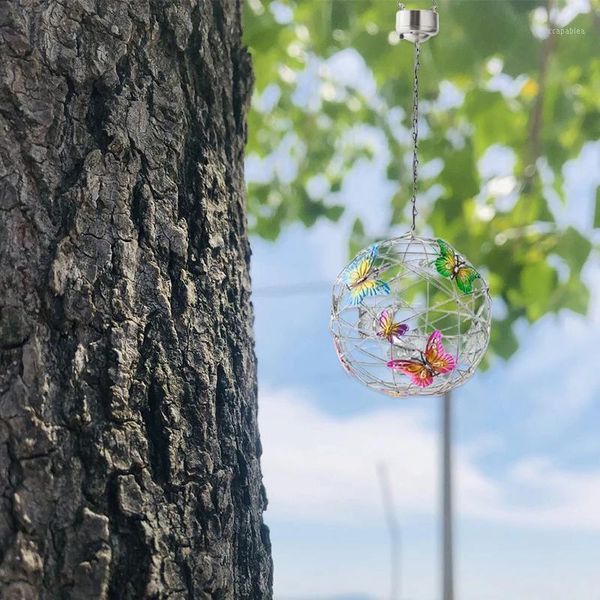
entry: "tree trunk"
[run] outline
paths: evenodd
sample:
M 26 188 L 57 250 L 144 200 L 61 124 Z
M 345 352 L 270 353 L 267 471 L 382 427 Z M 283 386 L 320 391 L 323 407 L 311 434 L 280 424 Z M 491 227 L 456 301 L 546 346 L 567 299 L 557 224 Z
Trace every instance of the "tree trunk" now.
M 272 573 L 268 530 L 261 521 L 266 502 L 260 474 L 254 357 L 243 174 L 246 111 L 252 80 L 249 56 L 241 44 L 240 0 L 3 0 L 0 9 L 0 407 L 0 597 L 9 599 L 190 598 L 270 598 Z

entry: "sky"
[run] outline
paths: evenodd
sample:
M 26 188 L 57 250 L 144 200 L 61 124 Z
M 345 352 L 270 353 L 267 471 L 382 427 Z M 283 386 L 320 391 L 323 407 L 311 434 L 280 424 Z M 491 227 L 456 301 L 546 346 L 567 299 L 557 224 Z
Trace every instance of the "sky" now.
M 362 162 L 350 173 L 340 194 L 347 210 L 339 223 L 319 222 L 309 230 L 298 225 L 286 229 L 275 243 L 252 239 L 252 269 L 259 378 L 259 420 L 263 449 L 262 465 L 269 504 L 265 519 L 270 528 L 275 568 L 275 597 L 281 600 L 361 600 L 389 598 L 389 542 L 377 467 L 386 466 L 401 532 L 401 600 L 439 600 L 439 520 L 440 398 L 393 399 L 376 394 L 348 376 L 338 364 L 328 329 L 332 283 L 347 261 L 347 242 L 354 217 L 360 216 L 374 236 L 388 223 L 391 191 L 379 166 L 383 145 L 374 137 L 375 156 L 372 162 Z M 600 334 L 600 258 L 594 254 L 583 274 L 592 292 L 589 315 L 585 318 L 566 311 L 519 328 L 520 349 L 508 363 L 498 360 L 454 393 L 455 441 L 454 449 L 456 597 L 465 600 L 600 600 L 600 374 L 597 338 Z M 552 207 L 560 223 L 574 225 L 587 234 L 591 231 L 595 190 L 600 183 L 600 144 L 588 144 L 577 159 L 565 164 L 567 203 Z M 483 173 L 496 163 L 512 168 L 499 147 L 479 166 Z M 247 161 L 248 176 L 256 179 L 267 166 Z M 274 293 L 273 286 L 290 286 L 288 293 Z M 357 130 L 353 135 L 368 136 L 369 132 Z

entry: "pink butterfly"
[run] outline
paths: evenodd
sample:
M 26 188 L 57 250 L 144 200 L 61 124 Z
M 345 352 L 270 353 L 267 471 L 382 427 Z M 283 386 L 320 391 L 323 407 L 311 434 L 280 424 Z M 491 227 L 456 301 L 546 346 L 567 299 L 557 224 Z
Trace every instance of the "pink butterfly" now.
M 435 376 L 448 373 L 455 369 L 456 363 L 454 357 L 448 352 L 444 348 L 441 341 L 442 335 L 439 330 L 435 330 L 430 336 L 427 342 L 426 347 L 424 352 L 419 351 L 419 358 L 406 360 L 402 359 L 391 360 L 387 364 L 387 366 L 410 377 L 414 384 L 420 387 L 426 387 L 431 385 Z

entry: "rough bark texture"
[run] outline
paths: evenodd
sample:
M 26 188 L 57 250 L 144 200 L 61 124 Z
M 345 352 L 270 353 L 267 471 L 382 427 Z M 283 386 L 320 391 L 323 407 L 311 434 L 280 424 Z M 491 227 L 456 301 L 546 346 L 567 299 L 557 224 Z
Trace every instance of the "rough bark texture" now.
M 260 472 L 252 325 L 243 172 L 245 113 L 251 86 L 250 58 L 241 44 L 240 4 L 231 0 L 6 0 L 0 2 L 0 481 L 0 597 L 9 599 L 190 598 L 270 598 L 271 582 L 270 543 L 261 515 L 266 503 Z

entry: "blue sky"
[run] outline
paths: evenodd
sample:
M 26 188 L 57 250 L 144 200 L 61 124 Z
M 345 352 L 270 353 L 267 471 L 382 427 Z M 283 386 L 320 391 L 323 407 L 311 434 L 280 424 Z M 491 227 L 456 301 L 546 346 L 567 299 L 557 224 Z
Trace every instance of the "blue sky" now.
M 328 330 L 330 296 L 327 285 L 345 264 L 348 229 L 353 213 L 362 211 L 358 200 L 367 188 L 384 204 L 386 194 L 377 195 L 377 169 L 368 169 L 346 185 L 349 213 L 341 224 L 318 223 L 311 231 L 293 226 L 275 244 L 253 239 L 253 273 L 259 379 L 260 421 L 264 451 L 263 468 L 270 502 L 266 519 L 271 528 L 275 566 L 275 590 L 278 598 L 321 598 L 353 593 L 381 599 L 388 593 L 388 541 L 376 470 L 379 461 L 387 464 L 403 532 L 403 599 L 432 600 L 437 597 L 438 552 L 439 398 L 395 400 L 375 394 L 346 375 L 337 362 Z M 567 312 L 546 317 L 532 327 L 521 327 L 521 349 L 509 363 L 498 362 L 456 391 L 456 437 L 457 587 L 463 600 L 594 600 L 600 587 L 600 435 L 600 373 L 596 338 L 600 333 L 600 264 L 595 256 L 586 269 L 586 278 L 593 291 L 590 315 L 585 319 Z M 568 169 L 572 193 L 561 217 L 589 229 L 592 185 L 576 175 L 594 169 L 580 169 Z M 268 293 L 269 286 L 321 282 L 325 284 L 308 287 L 307 292 L 281 296 Z M 599 160 L 599 144 L 587 148 L 581 161 Z M 561 377 L 552 376 L 567 363 L 574 366 Z
M 275 567 L 275 596 L 281 600 L 338 598 L 387 598 L 389 593 L 389 546 L 376 468 L 382 461 L 388 468 L 402 534 L 401 600 L 439 600 L 439 484 L 439 398 L 392 399 L 375 394 L 345 374 L 338 364 L 328 331 L 330 285 L 347 261 L 347 242 L 351 223 L 358 214 L 376 236 L 388 222 L 391 189 L 379 167 L 385 148 L 375 135 L 359 128 L 353 134 L 361 144 L 367 136 L 375 151 L 374 161 L 361 163 L 348 177 L 339 197 L 348 209 L 339 224 L 320 222 L 309 230 L 293 225 L 274 243 L 253 239 L 253 277 L 259 380 L 259 418 L 264 452 L 262 464 L 270 504 L 265 518 L 271 529 Z M 600 359 L 597 340 L 600 333 L 600 259 L 594 254 L 583 274 L 592 291 L 589 315 L 584 318 L 568 312 L 547 316 L 533 326 L 519 328 L 520 349 L 509 363 L 495 362 L 489 371 L 479 373 L 455 394 L 456 445 L 455 450 L 457 595 L 462 600 L 598 600 L 600 593 Z M 565 165 L 567 203 L 553 206 L 557 219 L 590 234 L 595 190 L 600 183 L 600 143 L 587 144 L 579 158 Z M 479 167 L 488 174 L 493 163 L 499 195 L 510 183 L 511 161 L 499 147 Z M 248 161 L 248 177 L 257 178 L 272 165 Z M 268 290 L 273 286 L 301 286 L 295 294 L 277 295 Z M 285 157 L 276 157 L 280 168 L 286 168 Z M 348 56 L 345 64 L 355 68 Z

